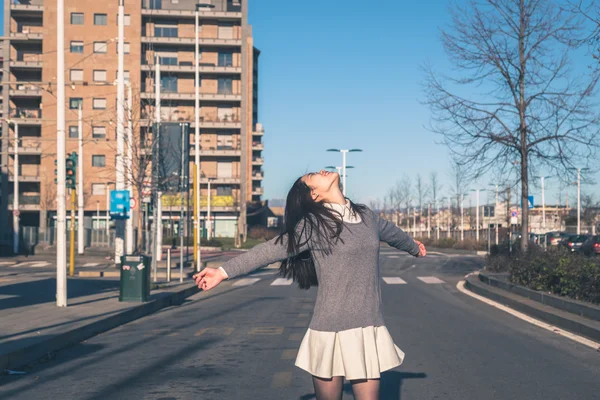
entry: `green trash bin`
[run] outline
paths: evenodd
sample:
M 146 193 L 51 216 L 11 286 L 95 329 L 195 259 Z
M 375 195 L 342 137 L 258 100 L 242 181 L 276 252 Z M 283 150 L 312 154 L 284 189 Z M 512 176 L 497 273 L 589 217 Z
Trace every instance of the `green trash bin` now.
M 127 301 L 146 302 L 150 293 L 150 266 L 151 258 L 144 255 L 125 255 L 121 257 L 120 276 L 120 290 L 119 301 Z

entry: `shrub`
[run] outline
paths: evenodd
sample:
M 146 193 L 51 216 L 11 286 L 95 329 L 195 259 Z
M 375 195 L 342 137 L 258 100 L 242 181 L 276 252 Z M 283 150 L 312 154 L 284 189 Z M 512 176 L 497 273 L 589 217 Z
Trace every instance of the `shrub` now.
M 563 248 L 549 248 L 546 252 L 542 247 L 531 245 L 526 253 L 521 253 L 518 248 L 513 247 L 513 252 L 509 253 L 506 247 L 499 246 L 493 250 L 487 260 L 487 269 L 493 271 L 508 271 L 510 275 L 510 281 L 516 284 L 524 286 L 534 290 L 549 292 L 557 295 L 569 297 L 577 300 L 600 303 L 600 259 L 583 256 L 579 254 L 573 254 Z

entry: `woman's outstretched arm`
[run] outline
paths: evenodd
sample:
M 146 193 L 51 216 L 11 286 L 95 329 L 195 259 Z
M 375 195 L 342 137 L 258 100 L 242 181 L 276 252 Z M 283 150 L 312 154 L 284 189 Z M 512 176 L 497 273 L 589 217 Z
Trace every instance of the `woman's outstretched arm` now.
M 376 213 L 373 212 L 379 231 L 380 240 L 386 242 L 391 246 L 400 250 L 405 251 L 416 257 L 425 256 L 426 253 L 425 248 L 421 243 L 414 240 L 405 232 L 394 224 L 387 220 L 379 217 Z

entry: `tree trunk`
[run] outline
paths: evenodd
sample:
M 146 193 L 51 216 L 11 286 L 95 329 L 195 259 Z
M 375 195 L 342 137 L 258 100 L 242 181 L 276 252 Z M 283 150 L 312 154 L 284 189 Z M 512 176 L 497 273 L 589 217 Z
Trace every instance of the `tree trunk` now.
M 528 216 L 529 212 L 528 201 L 528 163 L 526 150 L 522 152 L 526 154 L 524 155 L 521 160 L 521 195 L 522 213 L 521 236 L 521 242 L 520 247 L 522 252 L 526 251 L 528 247 L 529 237 L 529 231 Z

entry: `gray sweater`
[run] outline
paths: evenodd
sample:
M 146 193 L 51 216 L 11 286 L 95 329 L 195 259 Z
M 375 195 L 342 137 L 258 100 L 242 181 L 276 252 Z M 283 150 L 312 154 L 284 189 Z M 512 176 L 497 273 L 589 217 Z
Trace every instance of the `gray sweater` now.
M 309 327 L 311 330 L 336 332 L 353 328 L 384 325 L 381 309 L 381 297 L 379 263 L 379 254 L 380 240 L 396 248 L 417 256 L 419 252 L 419 248 L 409 235 L 390 222 L 367 210 L 362 221 L 356 224 L 344 223 L 344 228 L 340 236 L 342 240 L 336 243 L 329 254 L 316 250 L 320 247 L 311 239 L 300 251 L 311 250 L 319 283 L 314 313 Z M 280 241 L 276 244 L 274 239 L 256 246 L 251 250 L 223 264 L 222 267 L 230 278 L 246 274 L 258 268 L 287 258 L 287 240 Z

